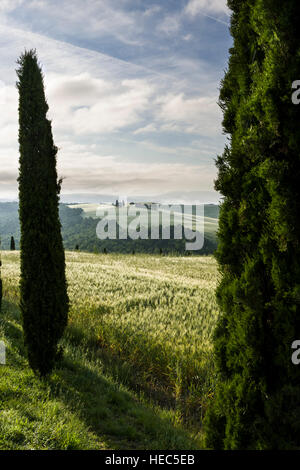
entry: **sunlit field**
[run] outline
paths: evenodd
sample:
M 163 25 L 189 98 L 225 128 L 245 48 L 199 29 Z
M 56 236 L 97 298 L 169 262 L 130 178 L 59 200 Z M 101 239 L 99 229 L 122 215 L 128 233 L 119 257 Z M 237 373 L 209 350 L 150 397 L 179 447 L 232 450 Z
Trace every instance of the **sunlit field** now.
M 213 396 L 215 376 L 213 365 L 211 340 L 218 313 L 214 292 L 218 281 L 217 266 L 213 257 L 177 257 L 142 255 L 98 254 L 66 252 L 68 288 L 71 304 L 69 323 L 63 342 L 65 349 L 80 347 L 93 360 L 100 361 L 103 373 L 112 376 L 115 381 L 134 391 L 142 401 L 172 410 L 174 423 L 191 427 L 196 434 L 201 427 L 201 419 L 209 401 Z M 2 252 L 2 270 L 4 297 L 14 304 L 18 304 L 19 252 Z

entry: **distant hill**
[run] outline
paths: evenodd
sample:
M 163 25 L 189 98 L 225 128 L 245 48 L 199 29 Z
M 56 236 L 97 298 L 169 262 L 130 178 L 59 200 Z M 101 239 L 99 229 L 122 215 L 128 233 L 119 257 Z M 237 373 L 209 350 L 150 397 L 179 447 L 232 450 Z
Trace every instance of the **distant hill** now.
M 156 253 L 161 250 L 165 253 L 185 253 L 185 240 L 130 240 L 99 240 L 96 235 L 96 227 L 99 221 L 96 214 L 96 211 L 99 204 L 73 204 L 70 206 L 66 204 L 60 204 L 60 218 L 62 226 L 62 234 L 65 248 L 72 250 L 78 245 L 80 250 L 91 252 L 99 252 L 104 250 L 122 253 L 140 252 L 147 253 Z M 16 249 L 19 249 L 20 233 L 18 214 L 18 202 L 6 202 L 0 204 L 0 233 L 2 248 L 9 250 L 11 234 L 15 237 Z M 210 254 L 216 249 L 217 243 L 216 233 L 218 226 L 219 207 L 213 204 L 209 204 L 204 207 L 205 240 L 204 247 L 197 253 L 202 254 Z

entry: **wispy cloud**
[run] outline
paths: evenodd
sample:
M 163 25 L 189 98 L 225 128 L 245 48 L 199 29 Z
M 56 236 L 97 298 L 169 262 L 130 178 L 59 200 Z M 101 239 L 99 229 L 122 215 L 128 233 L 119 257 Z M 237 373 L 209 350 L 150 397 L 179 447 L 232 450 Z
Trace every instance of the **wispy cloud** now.
M 166 123 L 176 126 L 177 130 L 189 132 L 187 133 L 202 134 L 208 136 L 216 136 L 221 131 L 220 127 L 221 113 L 216 103 L 217 99 L 217 96 L 208 97 L 204 96 L 189 98 L 182 93 L 178 94 L 168 94 L 160 99 L 161 106 L 158 112 L 159 118 Z
M 178 32 L 180 29 L 181 24 L 180 23 L 180 16 L 178 15 L 168 15 L 163 18 L 163 20 L 158 24 L 157 29 L 158 31 L 163 33 L 167 35 L 173 34 Z
M 148 8 L 143 12 L 143 15 L 146 17 L 150 17 L 150 16 L 158 14 L 162 9 L 162 7 L 158 5 L 154 5 Z
M 56 119 L 56 126 L 65 131 L 73 132 L 77 135 L 86 135 L 112 132 L 136 124 L 138 125 L 144 111 L 150 108 L 150 99 L 155 90 L 154 86 L 144 79 L 128 79 L 120 81 L 113 76 L 111 81 L 91 77 L 88 73 L 84 73 L 73 77 L 50 75 L 48 81 L 48 91 L 49 101 L 55 111 L 52 117 Z
M 127 162 L 122 161 L 118 156 L 102 156 L 90 154 L 85 156 L 85 160 L 87 167 L 91 168 L 89 172 L 88 178 L 82 178 L 82 168 L 74 165 L 74 154 L 66 153 L 65 157 L 69 163 L 65 166 L 63 174 L 65 176 L 64 183 L 64 190 L 67 192 L 77 191 L 88 192 L 111 193 L 116 194 L 121 190 L 133 195 L 141 195 L 146 194 L 153 195 L 161 192 L 174 191 L 180 191 L 207 190 L 212 188 L 208 182 L 215 177 L 215 170 L 209 166 L 197 165 L 187 165 L 183 163 L 165 163 Z M 98 164 L 96 168 L 93 161 L 97 157 Z M 89 166 L 92 162 L 92 168 Z
M 17 190 L 16 178 L 18 169 L 17 114 L 18 98 L 15 83 L 16 59 L 24 49 L 36 48 L 44 70 L 47 99 L 49 103 L 55 141 L 60 149 L 58 158 L 59 172 L 64 177 L 64 191 L 72 192 L 82 190 L 89 192 L 102 189 L 118 192 L 117 185 L 129 192 L 139 194 L 167 191 L 184 191 L 186 186 L 195 189 L 212 189 L 215 175 L 214 156 L 222 150 L 224 138 L 221 134 L 221 114 L 217 105 L 218 85 L 222 72 L 211 58 L 192 50 L 200 43 L 197 30 L 185 27 L 185 18 L 194 18 L 199 12 L 191 0 L 184 8 L 168 9 L 164 3 L 159 4 L 150 2 L 145 7 L 133 8 L 131 0 L 86 0 L 84 10 L 81 0 L 70 2 L 66 0 L 0 0 L 0 48 L 1 52 L 0 75 L 0 108 L 5 111 L 0 114 L 1 196 Z M 221 10 L 210 10 L 205 4 L 204 13 L 226 18 Z
M 7 13 L 14 10 L 15 9 L 23 4 L 24 0 L 1 0 L 0 5 L 0 13 Z
M 194 16 L 200 13 L 224 13 L 229 16 L 230 12 L 226 0 L 189 0 L 185 8 L 186 13 Z

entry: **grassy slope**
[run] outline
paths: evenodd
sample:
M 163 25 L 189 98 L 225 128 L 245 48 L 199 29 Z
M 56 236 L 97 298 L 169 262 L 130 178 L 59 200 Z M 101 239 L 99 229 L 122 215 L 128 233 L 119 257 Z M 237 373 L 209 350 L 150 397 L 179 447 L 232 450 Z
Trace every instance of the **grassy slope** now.
M 24 354 L 18 307 L 18 253 L 3 252 L 4 299 L 0 327 L 0 338 L 4 335 L 8 348 L 8 366 L 0 366 L 0 448 L 55 448 L 166 449 L 187 449 L 199 446 L 199 434 L 195 441 L 181 426 L 184 410 L 189 405 L 200 416 L 210 391 L 210 337 L 217 313 L 213 295 L 216 279 L 216 267 L 212 258 L 183 258 L 119 255 L 95 255 L 84 253 L 67 253 L 67 270 L 71 302 L 70 323 L 64 339 L 65 355 L 63 363 L 50 379 L 42 383 L 28 369 Z

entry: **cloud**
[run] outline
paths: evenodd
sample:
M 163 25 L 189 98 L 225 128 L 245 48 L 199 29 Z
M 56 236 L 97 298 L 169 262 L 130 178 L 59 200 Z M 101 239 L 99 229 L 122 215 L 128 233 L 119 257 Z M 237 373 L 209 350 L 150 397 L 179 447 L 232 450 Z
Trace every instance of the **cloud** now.
M 53 119 L 56 118 L 56 126 L 75 133 L 77 135 L 86 135 L 112 132 L 134 124 L 138 125 L 142 117 L 142 113 L 150 107 L 150 98 L 155 89 L 146 80 L 138 79 L 128 79 L 120 82 L 117 80 L 108 82 L 107 80 L 92 78 L 89 74 L 85 73 L 74 77 L 50 77 L 50 81 L 48 89 L 49 102 L 54 110 Z
M 0 113 L 0 140 L 2 148 L 17 147 L 18 123 L 17 112 L 18 104 L 18 100 L 17 91 L 15 87 L 8 85 L 3 82 L 0 82 L 0 108 L 5 111 Z
M 26 0 L 29 2 L 27 4 L 29 8 L 32 8 L 43 9 L 47 7 L 47 0 L 29 0 L 31 1 Z
M 61 149 L 58 155 L 59 174 L 66 177 L 63 184 L 63 191 L 104 191 L 119 193 L 119 185 L 123 192 L 141 194 L 190 189 L 211 189 L 215 175 L 213 157 L 223 149 L 223 138 L 220 132 L 221 116 L 216 101 L 219 69 L 199 57 L 195 59 L 167 49 L 166 42 L 171 43 L 169 36 L 180 27 L 180 38 L 190 39 L 191 32 L 184 30 L 183 25 L 170 10 L 167 15 L 163 7 L 134 10 L 124 11 L 128 1 L 86 0 L 86 11 L 79 8 L 79 0 L 72 2 L 61 1 L 55 10 L 56 1 L 32 0 L 30 22 L 37 24 L 41 20 L 40 29 L 48 35 L 31 32 L 31 23 L 21 22 L 22 15 L 9 16 L 9 10 L 18 6 L 19 2 L 0 0 L 2 11 L 8 13 L 5 23 L 0 14 L 0 48 L 1 52 L 0 75 L 0 106 L 3 111 L 0 116 L 0 168 L 1 193 L 16 190 L 18 166 L 18 99 L 16 87 L 15 60 L 24 49 L 36 48 L 44 71 L 46 92 L 56 145 Z M 152 26 L 150 41 L 156 41 L 157 48 L 143 49 L 144 66 L 131 63 L 127 57 L 137 61 L 136 56 L 128 53 L 114 43 L 112 54 L 116 51 L 124 60 L 86 48 L 91 37 L 101 39 L 104 35 L 116 33 L 119 38 L 124 35 L 125 43 L 139 41 L 146 20 Z M 80 47 L 60 39 L 51 39 L 51 35 L 61 39 L 60 34 L 78 34 L 78 43 L 86 47 Z M 156 34 L 158 25 L 162 26 L 161 35 Z M 197 41 L 197 34 L 192 30 L 193 40 Z M 29 0 L 23 5 L 28 9 Z M 81 43 L 82 36 L 87 42 Z M 170 16 L 174 21 L 168 23 Z
M 227 6 L 227 0 L 190 0 L 185 8 L 185 13 L 194 16 L 200 13 L 210 13 L 215 14 L 222 13 L 228 15 L 230 14 L 230 10 Z
M 148 8 L 144 11 L 143 16 L 148 17 L 149 17 L 158 13 L 162 10 L 161 6 L 157 5 L 154 5 Z
M 57 100 L 57 104 L 63 102 L 69 105 L 86 106 L 92 105 L 96 101 L 104 97 L 113 90 L 113 84 L 103 79 L 93 77 L 90 73 L 86 72 L 75 75 L 50 74 L 47 78 L 47 91 L 51 97 Z
M 137 36 L 141 31 L 141 26 L 137 20 L 137 16 L 142 17 L 142 13 L 126 9 L 126 2 L 115 0 L 84 0 L 84 6 L 82 0 L 53 0 L 49 1 L 41 0 L 31 0 L 28 4 L 27 8 L 31 10 L 33 25 L 36 12 L 41 14 L 38 16 L 39 24 L 35 24 L 40 28 L 43 27 L 51 33 L 54 27 L 56 34 L 61 34 L 64 36 L 74 36 L 88 38 L 98 38 L 106 35 L 110 36 L 114 36 L 123 43 L 132 45 L 141 43 L 137 40 Z
M 1 0 L 0 5 L 0 13 L 7 13 L 14 10 L 15 9 L 23 4 L 24 0 Z
M 141 118 L 142 113 L 149 105 L 149 98 L 151 95 L 151 89 L 146 83 L 126 80 L 122 83 L 119 92 L 110 95 L 89 107 L 79 109 L 74 112 L 74 129 L 77 134 L 91 133 L 110 132 L 138 123 Z
M 49 115 L 57 134 L 69 133 L 82 136 L 93 134 L 113 132 L 133 125 L 137 126 L 131 131 L 137 133 L 153 130 L 144 120 L 150 119 L 156 129 L 186 132 L 204 132 L 208 130 L 209 135 L 216 134 L 221 119 L 216 102 L 216 97 L 205 98 L 211 89 L 212 75 L 205 64 L 196 65 L 188 59 L 182 59 L 179 63 L 173 56 L 166 61 L 174 71 L 177 67 L 188 71 L 189 76 L 196 73 L 200 85 L 197 95 L 192 98 L 187 98 L 184 92 L 176 92 L 177 86 L 185 86 L 185 82 L 180 83 L 175 79 L 171 84 L 169 78 L 152 73 L 148 70 L 108 56 L 76 47 L 35 34 L 5 27 L 0 34 L 0 45 L 5 43 L 5 38 L 10 37 L 9 47 L 3 47 L 3 62 L 0 66 L 1 76 L 14 83 L 15 75 L 12 65 L 20 50 L 36 46 L 45 74 L 46 92 L 50 107 Z M 14 86 L 5 87 L 6 101 L 2 103 L 6 111 L 0 118 L 2 126 L 17 122 L 17 93 Z M 4 89 L 2 85 L 0 94 L 3 98 Z
M 74 166 L 74 153 L 70 158 L 69 165 L 64 168 L 63 176 L 65 177 L 63 186 L 65 192 L 75 191 L 92 192 L 99 192 L 114 193 L 118 194 L 120 190 L 124 191 L 131 195 L 156 194 L 159 192 L 174 191 L 190 191 L 202 189 L 205 190 L 211 190 L 213 185 L 212 182 L 215 176 L 215 170 L 208 166 L 202 165 L 187 165 L 183 163 L 142 163 L 126 161 L 122 161 L 116 156 L 108 156 L 90 155 L 85 157 L 85 162 L 87 166 L 97 158 L 97 165 L 93 165 L 93 167 L 83 175 L 81 167 Z
M 215 97 L 200 96 L 188 98 L 183 93 L 175 94 L 170 93 L 160 99 L 161 108 L 158 112 L 158 118 L 165 123 L 164 129 L 169 129 L 174 131 L 179 130 L 183 132 L 198 133 L 208 136 L 212 136 L 216 135 L 221 131 L 220 126 L 221 115 L 220 110 L 217 104 L 217 98 Z
M 136 135 L 148 133 L 157 132 L 157 126 L 153 123 L 151 123 L 143 127 L 139 128 L 132 133 L 135 135 Z
M 179 16 L 173 15 L 167 15 L 160 24 L 158 24 L 157 30 L 167 35 L 170 35 L 178 32 L 181 26 L 181 24 Z
M 11 171 L 1 171 L 0 176 L 0 183 L 3 184 L 11 184 L 15 183 L 16 179 L 17 176 L 15 172 Z

